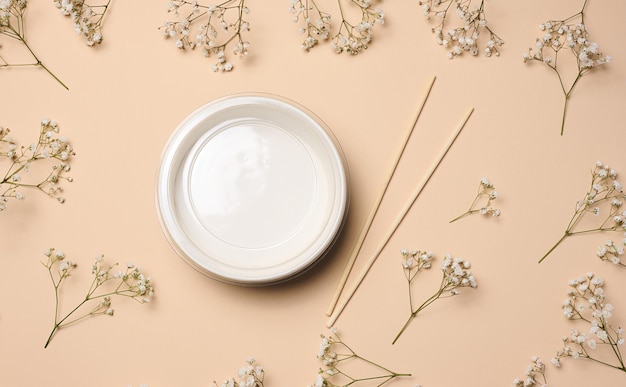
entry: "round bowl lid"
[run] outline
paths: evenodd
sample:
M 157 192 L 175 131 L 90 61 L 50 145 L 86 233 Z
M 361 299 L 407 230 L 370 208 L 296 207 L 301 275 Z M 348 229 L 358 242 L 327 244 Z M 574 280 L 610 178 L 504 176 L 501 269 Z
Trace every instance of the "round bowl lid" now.
M 274 96 L 254 94 L 231 96 L 214 101 L 196 110 L 181 123 L 170 138 L 163 152 L 157 185 L 157 206 L 162 227 L 170 243 L 179 255 L 195 268 L 216 279 L 237 284 L 268 284 L 283 281 L 299 274 L 323 256 L 340 231 L 347 213 L 348 201 L 348 179 L 343 153 L 328 128 L 310 112 L 293 102 Z

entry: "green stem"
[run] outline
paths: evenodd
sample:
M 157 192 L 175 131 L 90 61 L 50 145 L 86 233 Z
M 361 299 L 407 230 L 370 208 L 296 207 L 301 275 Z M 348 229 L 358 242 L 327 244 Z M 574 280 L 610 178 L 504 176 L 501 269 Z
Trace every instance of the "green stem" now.
M 479 211 L 476 210 L 470 210 L 458 216 L 450 221 L 448 222 L 451 223 L 452 223 L 463 218 L 467 216 L 475 213 Z
M 562 137 L 564 133 L 564 128 L 566 119 L 566 115 L 569 98 L 569 95 L 566 95 L 565 98 L 563 111 L 561 127 L 561 130 L 560 133 Z
M 87 298 L 80 303 L 70 312 L 62 319 L 55 323 L 54 327 L 51 332 L 43 348 L 47 348 L 52 339 L 55 334 L 61 327 L 64 321 L 68 318 L 75 312 L 84 304 L 90 299 Z M 55 321 L 58 314 L 58 303 L 57 305 L 57 310 L 55 313 Z
M 20 34 L 11 26 L 8 27 L 16 34 L 17 38 L 28 50 L 36 61 L 35 66 L 39 66 L 45 70 L 50 75 L 62 86 L 67 90 L 69 90 L 68 86 L 59 79 L 38 57 L 27 43 L 23 34 Z
M 351 383 L 349 384 L 354 384 L 360 382 L 376 380 L 383 379 L 387 379 L 387 380 L 377 386 L 381 386 L 390 380 L 396 377 L 402 377 L 411 376 L 411 374 L 397 374 L 392 372 L 390 375 L 386 375 L 376 376 L 361 378 L 353 379 Z
M 393 346 L 404 332 L 410 323 L 417 315 L 417 313 L 411 313 L 411 314 L 401 329 L 392 342 L 392 344 Z
M 583 73 L 580 69 L 577 75 L 571 86 L 567 92 L 565 92 L 565 99 L 563 113 L 561 131 L 561 135 L 563 135 L 567 108 L 570 96 L 581 77 Z
M 412 311 L 409 317 L 401 329 L 392 342 L 392 345 L 394 345 L 407 328 L 411 321 L 417 316 L 419 312 L 438 299 L 446 288 L 443 284 L 445 280 L 445 274 L 443 279 L 442 277 L 442 283 L 439 290 L 423 303 L 414 311 Z
M 624 372 L 626 372 L 626 369 L 622 367 L 599 360 L 592 357 L 587 357 L 587 359 L 597 363 L 600 364 L 610 367 L 614 369 L 620 370 Z
M 392 371 L 372 361 L 355 354 L 355 357 L 359 358 L 367 363 L 372 365 L 389 373 L 389 375 L 374 377 L 372 378 L 379 378 L 391 376 L 391 377 L 404 376 L 411 376 L 411 374 L 399 374 Z M 364 380 L 366 379 L 362 379 L 360 380 Z
M 609 345 L 610 345 L 612 350 L 617 358 L 620 365 L 619 367 L 615 367 L 617 368 L 625 372 L 626 372 L 626 367 L 625 367 L 623 359 L 617 343 L 610 334 L 608 334 Z M 607 327 L 603 323 L 602 330 L 603 328 L 606 332 L 607 331 Z
M 540 263 L 551 253 L 555 250 L 557 246 L 565 240 L 565 238 L 571 235 L 571 233 L 567 232 L 564 233 L 564 234 L 550 249 L 538 262 L 539 263 Z

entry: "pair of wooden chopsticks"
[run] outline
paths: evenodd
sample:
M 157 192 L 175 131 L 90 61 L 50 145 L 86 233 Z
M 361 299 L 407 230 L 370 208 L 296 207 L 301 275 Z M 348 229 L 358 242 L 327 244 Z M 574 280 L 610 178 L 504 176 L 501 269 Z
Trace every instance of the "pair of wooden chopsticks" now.
M 341 304 L 338 305 L 339 298 L 344 289 L 350 274 L 380 206 L 404 152 L 434 84 L 435 79 L 433 75 L 413 121 L 403 140 L 402 144 L 395 158 L 394 163 L 372 209 L 369 214 L 353 248 L 346 266 L 341 277 L 326 314 L 330 317 L 327 323 L 327 327 L 332 327 L 353 296 L 378 257 L 404 219 L 426 185 L 458 136 L 473 112 L 473 107 L 469 110 L 444 147 L 438 157 L 413 193 L 409 201 L 402 210 L 381 244 L 366 264 L 360 275 Z

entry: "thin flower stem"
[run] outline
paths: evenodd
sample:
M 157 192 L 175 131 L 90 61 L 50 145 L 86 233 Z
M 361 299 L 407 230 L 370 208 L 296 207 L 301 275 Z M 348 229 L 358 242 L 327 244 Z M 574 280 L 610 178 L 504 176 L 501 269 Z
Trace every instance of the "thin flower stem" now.
M 569 90 L 570 91 L 565 92 L 564 104 L 562 122 L 561 130 L 560 134 L 563 135 L 564 131 L 565 123 L 566 119 L 566 115 L 568 104 L 571 94 L 582 75 L 583 74 L 580 70 L 576 78 L 572 84 Z M 560 76 L 559 74 L 559 78 L 560 80 Z
M 567 232 L 565 232 L 561 238 L 549 249 L 547 253 L 545 253 L 543 257 L 538 261 L 538 263 L 542 263 L 542 261 L 546 259 L 548 255 L 552 253 L 570 234 Z
M 412 321 L 418 314 L 421 311 L 429 305 L 441 297 L 442 294 L 445 290 L 444 282 L 446 278 L 442 278 L 442 283 L 439 290 L 423 303 L 414 311 L 412 311 L 409 317 L 396 336 L 392 342 L 392 345 L 396 343 L 397 341 L 407 328 Z
M 412 314 L 413 308 L 413 298 L 411 288 L 411 284 L 414 277 L 412 278 L 408 278 L 408 282 L 409 286 L 408 287 L 409 305 L 409 310 Z
M 466 212 L 458 216 L 450 221 L 448 222 L 451 223 L 452 223 L 465 217 L 476 213 L 480 211 L 478 210 L 469 210 L 471 211 L 466 211 Z
M 569 100 L 569 96 L 567 95 L 566 94 L 564 101 L 564 105 L 563 110 L 562 117 L 561 132 L 560 130 L 561 137 L 564 133 L 564 129 L 566 120 L 566 114 Z
M 600 364 L 610 367 L 614 369 L 620 370 L 624 372 L 626 372 L 626 368 L 614 365 L 600 360 L 592 357 L 587 357 L 587 359 Z
M 326 359 L 327 354 L 331 354 L 332 360 L 329 370 L 332 370 L 331 375 L 340 375 L 348 380 L 346 384 L 342 384 L 341 387 L 346 387 L 363 382 L 373 382 L 383 380 L 376 385 L 379 387 L 397 377 L 401 377 L 412 376 L 408 373 L 397 373 L 377 363 L 359 355 L 348 345 L 337 336 L 337 341 L 331 338 L 329 344 L 325 347 L 323 356 L 317 355 L 321 359 Z M 360 361 L 368 364 L 378 369 L 378 373 L 372 376 L 354 377 L 340 369 L 339 364 L 345 361 L 352 361 L 350 360 Z M 335 345 L 340 348 L 330 350 L 330 345 Z M 331 383 L 327 385 L 339 386 L 335 384 Z M 320 370 L 320 374 L 325 371 Z M 387 373 L 381 375 L 380 373 Z
M 355 357 L 360 359 L 365 362 L 370 364 L 383 370 L 394 376 L 394 377 L 399 376 L 411 376 L 411 374 L 402 374 L 396 373 L 390 370 L 385 367 L 378 364 L 372 361 L 355 354 Z M 381 376 L 379 377 L 373 377 L 376 378 L 380 378 L 385 376 Z M 361 379 L 364 380 L 368 380 L 366 379 Z
M 64 321 L 68 318 L 75 312 L 83 305 L 89 300 L 87 298 L 80 303 L 70 312 L 62 319 L 58 321 L 56 321 L 58 317 L 58 302 L 57 302 L 57 306 L 55 314 L 55 324 L 43 348 L 47 348 L 52 339 L 55 334 L 61 327 Z M 58 291 L 57 293 L 57 299 L 58 301 Z
M 478 212 L 476 211 L 472 212 L 472 209 L 478 200 L 480 196 L 480 188 L 479 191 L 473 200 L 470 206 L 469 207 L 468 211 L 458 216 L 449 222 L 450 223 L 452 223 L 464 217 L 473 213 Z
M 614 353 L 620 364 L 620 366 L 615 368 L 617 368 L 625 372 L 626 372 L 626 368 L 624 364 L 621 352 L 618 347 L 618 345 L 610 334 L 608 336 L 609 343 L 611 347 L 611 348 Z M 607 331 L 607 330 L 605 326 L 601 328 Z
M 50 75 L 63 87 L 67 90 L 69 90 L 68 86 L 57 77 L 38 57 L 28 44 L 25 39 L 25 34 L 20 34 L 12 28 L 9 24 L 9 27 L 15 34 L 20 42 L 26 47 L 33 57 L 34 60 L 36 61 L 34 65 L 39 66 L 45 70 Z
M 397 377 L 404 377 L 411 376 L 411 374 L 399 374 L 388 371 L 391 373 L 388 375 L 384 375 L 368 377 L 360 378 L 353 378 L 341 371 L 337 370 L 339 374 L 343 375 L 351 381 L 343 387 L 347 387 L 360 382 L 373 381 L 375 380 L 386 379 L 381 383 L 376 386 L 379 387 L 385 384 L 393 379 Z M 364 361 L 365 359 L 360 358 Z

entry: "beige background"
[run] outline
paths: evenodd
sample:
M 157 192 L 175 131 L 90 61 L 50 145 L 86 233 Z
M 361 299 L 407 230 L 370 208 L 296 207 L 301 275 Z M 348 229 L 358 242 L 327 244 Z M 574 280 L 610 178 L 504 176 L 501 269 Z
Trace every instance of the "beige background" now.
M 387 22 L 376 29 L 371 48 L 356 57 L 334 54 L 327 43 L 305 54 L 286 1 L 250 1 L 250 55 L 229 74 L 214 73 L 199 52 L 182 52 L 156 30 L 168 18 L 166 0 L 113 1 L 104 26 L 104 44 L 94 49 L 87 48 L 50 1 L 29 1 L 26 29 L 31 46 L 71 90 L 65 91 L 41 70 L 24 67 L 0 70 L 0 125 L 11 128 L 22 144 L 35 139 L 42 117 L 54 118 L 77 151 L 64 206 L 32 192 L 24 203 L 11 202 L 0 223 L 3 273 L 0 288 L 0 386 L 120 387 L 145 383 L 151 387 L 204 386 L 234 374 L 250 354 L 266 369 L 266 387 L 305 386 L 314 381 L 319 364 L 316 358 L 320 333 L 326 333 L 324 313 L 350 251 L 431 75 L 438 76 L 434 89 L 358 262 L 365 262 L 459 120 L 471 106 L 476 109 L 465 129 L 338 322 L 341 336 L 363 355 L 414 377 L 393 381 L 392 386 L 505 386 L 522 374 L 532 354 L 550 360 L 573 324 L 562 317 L 560 308 L 570 279 L 592 270 L 605 279 L 608 298 L 615 306 L 614 324 L 626 323 L 626 271 L 599 261 L 593 254 L 607 236 L 593 235 L 567 240 L 543 265 L 536 261 L 560 237 L 577 201 L 587 190 L 590 170 L 598 159 L 626 174 L 625 133 L 626 48 L 624 44 L 626 4 L 622 0 L 590 1 L 586 21 L 592 37 L 616 61 L 581 80 L 572 98 L 564 137 L 559 136 L 562 96 L 555 76 L 544 67 L 524 65 L 520 56 L 539 34 L 538 23 L 575 14 L 582 2 L 569 0 L 487 1 L 487 16 L 496 32 L 506 41 L 500 58 L 448 58 L 437 44 L 415 0 L 381 2 Z M 194 271 L 175 255 L 161 232 L 154 205 L 155 178 L 163 145 L 176 126 L 192 111 L 215 98 L 239 92 L 271 92 L 299 102 L 320 116 L 333 130 L 345 152 L 350 171 L 351 203 L 348 221 L 336 247 L 316 269 L 288 284 L 258 289 L 220 284 Z M 127 300 L 114 300 L 115 316 L 94 318 L 59 332 L 48 349 L 42 348 L 53 321 L 53 291 L 41 262 L 45 248 L 57 247 L 80 264 L 64 293 L 67 307 L 82 294 L 93 258 L 102 252 L 109 261 L 134 261 L 152 277 L 157 291 L 153 303 L 144 307 Z M 480 287 L 454 299 L 437 302 L 416 319 L 394 347 L 390 342 L 409 313 L 399 249 L 432 249 L 440 259 L 446 251 L 471 261 Z M 561 369 L 548 368 L 549 383 L 556 386 L 625 385 L 626 375 L 602 366 L 569 359 Z M 471 202 L 480 177 L 492 179 L 501 196 L 495 203 L 503 211 L 499 220 L 472 216 L 453 224 L 447 223 Z M 335 1 L 321 1 L 337 17 Z M 8 55 L 12 46 L 3 43 L 2 53 Z

